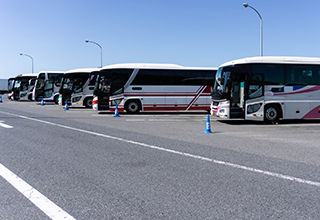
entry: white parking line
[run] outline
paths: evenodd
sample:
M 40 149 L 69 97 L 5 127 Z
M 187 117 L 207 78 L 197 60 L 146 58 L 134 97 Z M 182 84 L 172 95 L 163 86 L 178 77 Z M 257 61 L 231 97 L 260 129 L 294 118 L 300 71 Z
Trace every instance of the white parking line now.
M 3 123 L 2 122 L 4 121 L 0 121 L 0 126 L 6 128 L 12 128 L 14 127 Z
M 22 118 L 39 122 L 63 128 L 81 132 L 111 139 L 120 141 L 137 145 L 149 148 L 167 152 L 180 155 L 210 162 L 231 167 L 248 171 L 261 174 L 270 176 L 301 183 L 315 186 L 320 187 L 320 182 L 312 181 L 307 180 L 277 173 L 262 170 L 250 167 L 244 166 L 223 161 L 221 161 L 201 156 L 179 151 L 174 150 L 147 144 L 139 142 L 121 138 L 103 134 L 76 128 L 63 125 L 50 122 L 24 116 L 0 111 L 0 113 L 11 115 Z
M 47 198 L 44 196 L 42 194 L 27 183 L 1 164 L 0 165 L 0 175 L 19 191 L 21 193 L 33 203 L 42 211 L 49 217 L 54 220 L 58 220 L 62 219 L 69 220 L 73 220 L 75 219 Z

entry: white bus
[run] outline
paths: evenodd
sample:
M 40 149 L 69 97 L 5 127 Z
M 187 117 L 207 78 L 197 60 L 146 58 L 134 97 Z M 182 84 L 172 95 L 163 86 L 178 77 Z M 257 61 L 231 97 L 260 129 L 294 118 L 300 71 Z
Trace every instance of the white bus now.
M 59 92 L 61 80 L 64 74 L 64 72 L 58 71 L 40 71 L 38 75 L 35 83 L 35 87 L 33 91 L 33 98 L 31 98 L 35 101 L 42 101 L 42 98 L 44 102 L 53 102 L 58 105 Z
M 176 111 L 203 110 L 210 111 L 211 94 L 217 68 L 199 68 L 185 67 L 173 64 L 138 64 L 117 64 L 104 67 L 98 73 L 94 94 L 95 95 L 93 109 L 100 110 L 109 108 L 113 112 L 118 105 L 118 112 L 137 113 L 141 111 Z
M 84 106 L 88 108 L 92 108 L 93 93 L 95 82 L 95 75 L 91 75 L 92 72 L 100 70 L 97 68 L 87 68 L 83 69 L 76 69 L 68 71 L 64 74 L 61 84 L 59 92 L 60 93 L 59 100 L 59 105 L 64 105 L 67 99 L 68 105 L 75 107 L 82 107 Z
M 38 74 L 21 74 L 16 77 L 15 78 L 13 83 L 11 96 L 11 100 L 27 100 L 32 101 L 32 94 L 37 75 Z
M 222 119 L 242 119 L 271 122 L 276 122 L 280 119 L 320 119 L 320 58 L 288 57 L 251 57 L 232 61 L 221 65 L 218 70 L 212 95 L 211 114 L 217 116 Z

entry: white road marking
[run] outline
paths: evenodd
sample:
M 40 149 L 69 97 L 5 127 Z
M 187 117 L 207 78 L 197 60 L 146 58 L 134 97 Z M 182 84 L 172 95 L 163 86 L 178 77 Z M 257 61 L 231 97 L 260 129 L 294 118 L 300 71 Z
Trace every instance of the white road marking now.
M 14 127 L 3 123 L 3 121 L 0 121 L 0 126 L 6 128 L 12 128 Z
M 63 128 L 81 132 L 89 134 L 107 138 L 120 141 L 137 145 L 149 148 L 167 152 L 180 155 L 210 162 L 231 167 L 248 171 L 278 178 L 292 181 L 301 183 L 315 186 L 320 187 L 320 182 L 306 180 L 304 179 L 295 177 L 272 172 L 245 166 L 240 165 L 223 161 L 221 161 L 201 156 L 179 151 L 174 150 L 147 144 L 143 143 L 122 138 L 116 137 L 95 132 L 85 130 L 67 126 L 59 124 L 28 117 L 0 111 L 0 113 L 11 115 L 22 118 L 39 122 Z
M 75 220 L 75 219 L 47 198 L 44 196 L 38 191 L 31 186 L 8 169 L 0 163 L 0 176 L 1 176 L 6 180 L 34 204 L 49 217 L 54 220 L 59 220 L 63 219 L 68 220 Z

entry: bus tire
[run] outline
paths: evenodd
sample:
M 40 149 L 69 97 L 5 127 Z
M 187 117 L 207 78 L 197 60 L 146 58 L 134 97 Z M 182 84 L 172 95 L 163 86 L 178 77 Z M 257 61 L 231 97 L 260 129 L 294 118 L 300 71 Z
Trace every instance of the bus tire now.
M 138 113 L 141 109 L 141 105 L 139 100 L 128 100 L 125 105 L 125 109 L 127 113 Z
M 59 95 L 55 95 L 57 96 L 54 96 L 54 102 L 55 104 L 59 104 Z
M 265 122 L 270 123 L 274 123 L 279 121 L 280 116 L 281 112 L 280 114 L 280 108 L 276 105 L 268 105 L 265 107 L 264 114 L 264 118 Z
M 92 108 L 93 101 L 93 97 L 87 97 L 86 99 L 85 97 L 84 104 L 87 109 L 88 108 Z

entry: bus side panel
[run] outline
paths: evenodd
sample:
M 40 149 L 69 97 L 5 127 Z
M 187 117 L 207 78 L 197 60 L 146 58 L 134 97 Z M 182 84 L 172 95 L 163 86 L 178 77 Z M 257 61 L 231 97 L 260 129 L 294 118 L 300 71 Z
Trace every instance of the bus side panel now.
M 318 89 L 317 91 L 311 92 L 310 95 L 310 108 L 311 108 L 309 113 L 304 116 L 304 118 L 320 119 L 320 93 Z M 320 87 L 320 86 L 314 86 L 316 87 L 315 89 Z
M 211 96 L 211 88 L 208 86 L 166 86 L 167 90 L 166 97 L 166 110 L 185 110 L 183 111 L 192 110 L 210 110 Z
M 164 86 L 145 86 L 133 85 L 135 86 L 130 86 L 126 89 L 125 94 L 126 100 L 131 99 L 136 99 L 136 97 L 139 97 L 141 101 L 142 107 L 142 111 L 150 111 L 165 110 L 166 104 L 165 95 L 166 91 L 166 87 Z
M 196 92 L 191 96 L 188 96 L 187 99 L 187 109 L 185 110 L 205 110 L 209 111 L 212 99 L 211 101 L 211 97 L 212 87 L 214 86 L 194 86 L 192 87 L 197 88 Z
M 295 86 L 284 86 L 283 95 L 284 93 L 284 119 L 301 119 L 310 112 L 311 108 L 310 97 L 310 93 L 307 92 L 309 88 L 308 89 L 309 86 L 304 87 L 300 89 L 296 89 Z M 278 93 L 276 96 L 278 97 Z
M 165 110 L 171 111 L 186 110 L 187 106 L 187 97 L 190 95 L 194 96 L 193 95 L 193 93 L 190 93 L 190 88 L 189 90 L 183 86 L 165 86 L 166 90 L 165 97 Z

